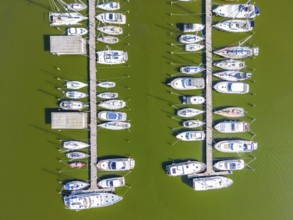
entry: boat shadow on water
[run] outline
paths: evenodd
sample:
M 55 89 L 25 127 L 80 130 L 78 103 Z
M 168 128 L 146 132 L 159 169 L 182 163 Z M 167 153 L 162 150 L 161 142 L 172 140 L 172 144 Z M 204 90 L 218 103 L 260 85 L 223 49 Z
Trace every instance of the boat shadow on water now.
M 46 51 L 50 51 L 50 35 L 43 35 L 43 43 L 44 41 L 43 50 Z

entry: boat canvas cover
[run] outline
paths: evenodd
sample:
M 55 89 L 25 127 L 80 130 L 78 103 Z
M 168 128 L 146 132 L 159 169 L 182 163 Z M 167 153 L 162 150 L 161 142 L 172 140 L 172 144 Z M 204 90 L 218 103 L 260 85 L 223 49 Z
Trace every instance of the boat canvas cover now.
M 246 88 L 246 84 L 240 83 L 229 83 L 228 85 L 229 91 L 239 92 L 243 92 L 246 91 L 247 87 Z

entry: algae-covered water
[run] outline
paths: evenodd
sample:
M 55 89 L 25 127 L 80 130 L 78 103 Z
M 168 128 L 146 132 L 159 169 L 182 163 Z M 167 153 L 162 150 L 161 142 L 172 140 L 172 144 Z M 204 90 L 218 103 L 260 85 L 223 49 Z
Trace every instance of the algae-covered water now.
M 4 220 L 35 219 L 87 219 L 108 219 L 169 220 L 190 219 L 209 220 L 213 219 L 270 220 L 290 220 L 293 216 L 292 174 L 291 169 L 293 165 L 292 134 L 292 101 L 293 95 L 291 59 L 292 44 L 291 15 L 292 1 L 256 1 L 262 12 L 256 20 L 255 35 L 246 44 L 260 46 L 260 55 L 254 59 L 247 59 L 248 71 L 253 71 L 253 79 L 249 82 L 252 94 L 246 95 L 226 95 L 213 93 L 213 102 L 215 107 L 230 105 L 243 106 L 249 114 L 244 120 L 251 121 L 256 118 L 251 127 L 260 148 L 253 154 L 257 159 L 249 165 L 253 168 L 235 172 L 231 177 L 235 183 L 229 188 L 217 191 L 195 192 L 185 179 L 168 177 L 164 172 L 164 164 L 173 160 L 192 159 L 203 160 L 201 143 L 176 143 L 173 134 L 178 130 L 171 130 L 179 127 L 179 121 L 173 118 L 179 99 L 166 84 L 171 77 L 175 77 L 179 66 L 190 64 L 199 64 L 202 59 L 201 53 L 189 54 L 181 54 L 182 47 L 176 48 L 177 39 L 180 34 L 176 26 L 181 23 L 202 21 L 202 1 L 182 2 L 170 5 L 170 1 L 140 0 L 121 1 L 122 9 L 126 14 L 129 25 L 124 28 L 125 34 L 120 38 L 121 42 L 111 48 L 128 50 L 129 62 L 123 67 L 110 67 L 98 66 L 98 79 L 114 80 L 118 85 L 115 91 L 119 92 L 121 98 L 129 100 L 127 113 L 132 125 L 131 132 L 98 130 L 98 156 L 124 156 L 131 155 L 136 161 L 136 168 L 126 176 L 127 184 L 132 186 L 128 192 L 126 188 L 117 190 L 119 195 L 126 193 L 122 202 L 106 208 L 77 212 L 65 210 L 59 191 L 61 187 L 60 181 L 71 179 L 88 179 L 88 170 L 71 171 L 66 167 L 64 154 L 60 153 L 60 139 L 76 138 L 87 141 L 87 131 L 55 131 L 50 129 L 49 113 L 57 109 L 57 99 L 63 96 L 59 89 L 64 85 L 57 78 L 87 81 L 87 57 L 77 56 L 52 56 L 47 50 L 47 40 L 49 35 L 64 34 L 64 28 L 57 29 L 49 27 L 48 14 L 50 8 L 48 0 L 11 0 L 1 2 L 0 13 L 1 34 L 0 38 L 1 52 L 0 63 L 2 104 L 1 113 L 1 149 L 0 218 Z M 250 34 L 231 34 L 213 30 L 213 47 L 216 48 L 235 43 L 246 38 Z M 215 138 L 238 137 L 250 139 L 253 134 L 237 135 L 224 135 L 214 132 Z M 249 155 L 230 155 L 234 157 L 241 157 L 248 163 L 253 157 Z M 227 155 L 215 152 L 216 159 Z M 199 91 L 180 94 L 201 94 Z M 104 48 L 102 44 L 97 44 L 98 49 Z M 215 21 L 222 19 L 214 17 Z

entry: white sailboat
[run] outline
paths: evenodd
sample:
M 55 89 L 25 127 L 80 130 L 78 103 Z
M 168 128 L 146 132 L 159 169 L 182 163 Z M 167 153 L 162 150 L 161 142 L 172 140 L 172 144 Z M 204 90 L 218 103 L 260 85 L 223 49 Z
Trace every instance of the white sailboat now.
M 200 73 L 206 69 L 200 66 L 184 66 L 180 68 L 180 72 L 183 73 L 189 74 L 190 75 Z
M 179 42 L 186 44 L 191 44 L 199 42 L 205 39 L 203 37 L 191 34 L 183 34 L 185 35 L 181 35 L 179 38 Z
M 120 13 L 101 13 L 96 16 L 96 19 L 102 22 L 102 23 L 115 24 L 126 24 L 126 16 L 124 14 Z
M 122 100 L 118 100 L 114 99 L 116 100 L 106 100 L 99 103 L 98 106 L 106 109 L 113 110 L 117 110 L 125 107 L 126 106 L 126 102 Z
M 183 31 L 184 33 L 197 32 L 202 31 L 205 27 L 204 25 L 196 23 L 187 23 L 189 24 L 184 24 L 183 27 Z
M 128 59 L 128 53 L 120 50 L 103 50 L 101 51 L 97 51 L 97 63 L 111 65 L 117 64 L 121 64 L 125 63 Z
M 82 109 L 87 107 L 88 106 L 84 103 L 80 101 L 64 100 L 65 101 L 61 101 L 59 105 L 61 109 L 62 108 L 64 110 L 82 110 Z
M 88 19 L 88 18 L 79 13 L 72 12 L 68 13 L 61 13 L 49 12 L 49 16 L 50 26 L 63 26 L 76 25 L 80 25 L 79 21 L 80 22 L 84 20 Z
M 89 186 L 90 184 L 86 182 L 82 181 L 72 181 L 68 182 L 64 185 L 63 186 L 64 190 L 68 190 L 72 191 L 81 190 Z
M 66 157 L 71 160 L 77 160 L 86 158 L 90 157 L 88 156 L 90 155 L 83 152 L 74 151 L 66 153 Z
M 82 82 L 76 81 L 66 81 L 65 86 L 67 89 L 73 89 L 77 90 L 88 86 L 88 84 Z
M 245 94 L 249 93 L 249 84 L 238 82 L 234 82 L 222 81 L 224 82 L 220 82 L 214 85 L 214 89 L 218 92 L 220 93 L 233 94 Z
M 241 81 L 246 80 L 250 78 L 251 78 L 252 74 L 252 73 L 241 72 L 237 71 L 221 71 L 223 72 L 219 72 L 212 74 L 215 76 L 221 79 L 228 81 Z
M 236 107 L 226 107 L 228 108 L 219 109 L 221 110 L 214 111 L 214 113 L 225 117 L 235 118 L 242 117 L 245 115 L 245 112 L 244 108 Z
M 214 54 L 216 54 L 223 57 L 227 58 L 238 59 L 245 58 L 253 56 L 257 56 L 259 53 L 259 49 L 258 47 L 254 47 L 250 48 L 251 47 L 233 46 L 235 47 L 227 47 L 214 51 Z
M 206 169 L 206 165 L 204 163 L 196 161 L 186 161 L 184 162 L 176 163 L 166 166 L 166 172 L 168 176 L 181 176 L 188 175 L 192 174 L 199 173 Z
M 205 124 L 205 123 L 199 120 L 186 120 L 188 121 L 183 121 L 182 125 L 184 126 L 182 127 L 191 128 L 196 128 L 201 126 Z
M 205 111 L 197 109 L 191 108 L 184 108 L 182 109 L 181 109 L 177 111 L 177 115 L 181 117 L 188 118 L 196 116 L 205 112 Z
M 67 149 L 68 150 L 77 150 L 89 147 L 89 144 L 81 141 L 64 141 L 63 144 L 63 148 Z
M 74 99 L 80 99 L 85 98 L 89 95 L 87 94 L 82 92 L 76 91 L 68 91 L 64 92 L 64 93 L 67 98 Z
M 180 78 L 176 78 L 169 83 L 167 84 L 169 85 L 173 88 L 179 90 L 186 90 L 203 89 L 205 86 L 205 82 L 203 78 L 199 78 L 185 77 L 178 77 Z
M 111 81 L 104 81 L 97 83 L 98 88 L 99 87 L 108 89 L 109 88 L 114 88 L 116 85 L 116 83 Z M 107 94 L 103 96 L 106 97 L 108 95 L 112 95 L 107 93 Z
M 242 69 L 246 67 L 246 65 L 244 61 L 229 59 L 228 60 L 224 60 L 212 63 L 214 64 L 214 66 L 227 70 L 238 70 Z
M 98 27 L 97 30 L 103 33 L 111 35 L 118 35 L 123 34 L 123 31 L 122 27 L 117 26 L 113 26 L 110 25 L 106 26 Z
M 107 121 L 126 121 L 127 119 L 127 114 L 123 112 L 104 111 L 102 111 L 98 113 L 98 117 L 100 120 Z
M 184 48 L 185 48 L 185 51 L 193 52 L 201 50 L 205 47 L 203 44 L 195 43 L 193 44 L 186 44 Z
M 212 11 L 218 16 L 229 18 L 254 18 L 260 14 L 259 9 L 259 8 L 252 4 L 225 4 L 223 5 L 219 5 Z
M 127 122 L 119 121 L 108 121 L 110 122 L 106 122 L 96 125 L 99 127 L 104 129 L 113 130 L 120 130 L 129 129 L 131 126 L 131 124 Z
M 184 131 L 186 132 L 182 132 L 176 135 L 176 138 L 183 141 L 200 141 L 205 140 L 205 132 L 203 131 Z
M 254 21 L 250 20 L 236 20 L 232 19 L 234 20 L 228 20 L 221 22 L 218 23 L 212 26 L 215 28 L 223 31 L 240 33 L 252 31 L 254 27 Z
M 114 44 L 119 42 L 119 38 L 114 36 L 100 36 L 102 37 L 98 37 L 97 40 L 98 41 L 108 44 Z
M 96 7 L 97 8 L 104 10 L 109 11 L 119 10 L 120 8 L 120 3 L 118 2 L 102 2 L 104 3 L 97 4 Z
M 97 98 L 98 97 L 102 99 L 113 99 L 118 98 L 119 94 L 115 92 L 105 92 L 97 94 Z

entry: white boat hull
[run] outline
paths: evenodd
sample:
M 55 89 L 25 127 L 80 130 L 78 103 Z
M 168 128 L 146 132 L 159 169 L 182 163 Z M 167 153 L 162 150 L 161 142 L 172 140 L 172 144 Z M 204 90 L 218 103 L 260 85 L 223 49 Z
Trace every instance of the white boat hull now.
M 201 131 L 185 131 L 187 132 L 182 132 L 177 135 L 176 136 L 177 139 L 184 141 L 200 141 L 205 140 L 205 132 Z
M 104 111 L 102 111 L 98 113 L 98 117 L 100 120 L 109 121 L 126 121 L 127 119 L 127 114 L 123 112 Z
M 204 71 L 205 69 L 205 68 L 198 66 L 184 66 L 186 67 L 181 67 L 180 70 L 181 73 L 189 74 L 190 75 L 200 73 Z
M 98 170 L 103 171 L 127 171 L 133 169 L 135 166 L 135 160 L 131 158 L 112 158 L 114 159 L 110 159 L 102 160 L 98 161 L 97 166 Z
M 244 160 L 240 159 L 229 159 L 231 160 L 226 160 L 220 161 L 214 164 L 214 168 L 220 171 L 228 171 L 241 170 L 245 167 L 245 163 Z
M 222 133 L 241 133 L 249 131 L 250 129 L 249 123 L 242 121 L 244 122 L 236 121 L 223 121 L 225 122 L 221 122 L 217 124 L 216 124 L 214 128 L 219 132 Z
M 204 125 L 204 122 L 203 122 L 199 120 L 188 120 L 186 121 L 185 121 L 182 123 L 183 127 L 190 128 L 196 128 L 201 126 Z
M 241 81 L 246 80 L 250 78 L 251 78 L 252 74 L 250 73 L 241 72 L 237 71 L 221 71 L 223 72 L 219 72 L 212 74 L 215 76 L 223 80 L 236 82 L 237 81 Z
M 97 105 L 100 107 L 111 110 L 117 110 L 125 107 L 126 106 L 126 102 L 122 100 L 105 100 L 107 101 L 103 101 L 99 104 Z
M 229 20 L 221 22 L 220 22 L 212 26 L 215 28 L 223 31 L 235 33 L 240 33 L 252 31 L 254 27 L 254 21 L 248 20 Z
M 200 96 L 183 96 L 182 99 L 182 104 L 188 104 L 199 105 L 204 103 L 205 102 L 205 98 Z
M 98 95 L 96 96 L 102 99 L 113 99 L 118 98 L 119 94 L 114 92 L 105 92 L 103 93 L 96 94 Z
M 112 11 L 119 10 L 120 8 L 120 3 L 118 2 L 105 2 L 101 4 L 99 4 L 95 7 L 97 8 L 108 11 Z
M 258 144 L 252 141 L 238 140 L 229 140 L 225 141 L 221 141 L 215 144 L 214 148 L 221 152 L 228 153 L 241 153 L 252 152 L 258 148 Z
M 185 161 L 187 162 L 174 163 L 170 165 L 166 166 L 166 172 L 168 176 L 181 176 L 194 174 L 199 173 L 205 170 L 206 169 L 206 165 L 204 163 L 196 161 Z
M 201 44 L 195 44 L 197 43 L 193 44 L 186 44 L 185 47 L 185 51 L 193 52 L 197 51 L 202 50 L 205 46 Z
M 205 82 L 203 78 L 199 78 L 185 77 L 181 77 L 173 80 L 167 85 L 169 85 L 173 88 L 179 90 L 190 90 L 201 89 L 205 88 Z
M 217 62 L 214 63 L 214 66 L 227 70 L 238 70 L 242 69 L 246 67 L 246 65 L 244 61 L 235 60 L 231 59 L 227 60 L 225 60 Z
M 181 109 L 177 111 L 177 115 L 181 117 L 188 118 L 196 116 L 203 113 L 205 111 L 201 110 L 200 110 L 192 108 L 183 108 L 185 109 Z
M 113 177 L 115 178 L 110 178 L 104 179 L 98 182 L 98 187 L 105 189 L 117 188 L 120 187 L 125 186 L 125 178 L 123 177 Z
M 118 50 L 106 50 L 102 51 L 97 51 L 97 63 L 109 65 L 121 64 L 126 63 L 127 59 L 128 61 L 128 56 L 127 52 L 122 51 Z
M 88 86 L 88 84 L 82 82 L 76 81 L 66 81 L 65 86 L 67 89 L 73 89 L 77 90 Z
M 96 16 L 96 19 L 104 23 L 113 24 L 126 24 L 126 16 L 120 13 L 101 13 Z
M 105 36 L 97 38 L 98 41 L 108 44 L 114 44 L 119 42 L 119 38 L 118 37 L 110 36 Z
M 89 147 L 89 144 L 79 141 L 64 141 L 63 143 L 63 147 L 68 150 L 77 150 Z
M 220 82 L 215 85 L 214 84 L 214 88 L 217 92 L 221 93 L 230 94 L 245 94 L 249 93 L 249 84 L 238 82 L 234 82 L 222 81 L 224 82 Z
M 224 17 L 227 18 L 254 18 L 260 14 L 259 12 L 259 8 L 251 4 L 223 4 L 225 5 L 220 5 L 213 10 L 214 13 L 218 16 Z
M 233 181 L 230 179 L 226 177 L 218 176 L 209 176 L 211 177 L 194 178 L 193 181 L 193 189 L 196 191 L 204 191 L 208 190 L 219 189 L 228 187 L 233 184 Z
M 111 35 L 118 35 L 123 34 L 123 29 L 121 27 L 117 26 L 113 26 L 109 25 L 109 26 L 98 27 L 97 30 L 103 33 Z
M 110 122 L 107 122 L 100 124 L 97 125 L 98 127 L 110 130 L 120 130 L 129 129 L 131 126 L 131 124 L 127 122 L 117 121 L 118 122 L 114 122 L 108 121 Z

